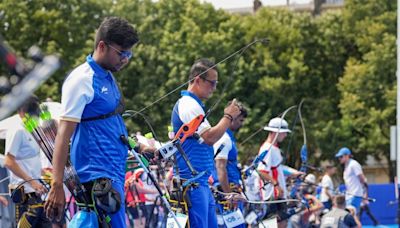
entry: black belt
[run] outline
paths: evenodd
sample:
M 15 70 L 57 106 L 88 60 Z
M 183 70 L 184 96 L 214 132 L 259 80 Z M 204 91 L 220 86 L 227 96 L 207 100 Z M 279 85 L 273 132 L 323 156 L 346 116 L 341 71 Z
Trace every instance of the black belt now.
M 32 198 L 37 197 L 36 193 L 34 192 L 30 192 L 32 193 L 28 193 L 24 194 L 29 198 Z
M 84 118 L 81 119 L 81 122 L 91 121 L 95 120 L 106 119 L 115 115 L 122 115 L 124 111 L 124 105 L 120 102 L 118 106 L 115 109 L 115 110 L 109 113 L 102 115 L 92 117 Z

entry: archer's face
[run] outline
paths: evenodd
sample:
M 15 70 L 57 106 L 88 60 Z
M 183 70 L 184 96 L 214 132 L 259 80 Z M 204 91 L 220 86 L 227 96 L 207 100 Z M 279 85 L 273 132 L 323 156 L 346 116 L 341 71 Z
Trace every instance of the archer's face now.
M 280 143 L 287 137 L 287 133 L 285 132 L 281 132 L 283 133 L 278 133 L 278 135 L 277 139 L 278 143 Z
M 238 131 L 242 126 L 245 120 L 245 119 L 246 118 L 241 115 L 239 116 L 235 119 L 232 121 L 231 126 L 230 128 L 234 131 Z
M 201 93 L 201 95 L 200 99 L 208 99 L 213 93 L 216 89 L 216 88 L 218 81 L 218 73 L 216 70 L 212 69 L 208 71 L 206 76 L 202 77 L 200 77 L 198 81 Z
M 343 155 L 339 157 L 338 157 L 340 164 L 344 164 L 349 160 L 350 156 L 351 155 Z
M 100 58 L 100 65 L 106 70 L 108 70 L 112 72 L 116 72 L 122 69 L 129 61 L 130 57 L 132 57 L 132 53 L 130 48 L 124 49 L 120 46 L 114 43 L 109 44 L 103 41 L 100 41 L 98 45 L 97 51 L 99 52 Z
M 107 60 L 106 63 L 108 67 L 111 72 L 116 72 L 120 70 L 129 62 L 129 58 L 123 55 L 122 53 L 125 53 L 130 51 L 130 49 L 122 49 L 119 45 L 115 44 L 114 44 L 107 45 L 107 52 L 106 56 Z

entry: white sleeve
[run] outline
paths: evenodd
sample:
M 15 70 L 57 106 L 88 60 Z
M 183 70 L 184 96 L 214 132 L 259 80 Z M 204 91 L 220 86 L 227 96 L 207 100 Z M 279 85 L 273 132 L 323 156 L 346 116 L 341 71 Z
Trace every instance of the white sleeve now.
M 232 143 L 228 135 L 226 133 L 213 145 L 214 149 L 214 154 L 216 154 L 219 149 L 221 150 L 217 156 L 216 155 L 216 159 L 226 159 L 227 161 L 229 152 L 232 148 Z
M 355 174 L 357 176 L 361 174 L 363 174 L 362 168 L 360 164 L 357 162 L 352 163 L 354 164 L 352 167 L 353 171 Z
M 322 179 L 321 184 L 321 186 L 325 188 L 329 188 L 330 186 L 329 180 L 325 175 Z
M 62 87 L 61 112 L 60 119 L 75 122 L 80 122 L 85 106 L 93 100 L 94 95 L 94 91 L 92 86 L 93 80 L 93 75 L 91 75 L 86 72 L 82 72 L 78 68 L 71 73 L 67 78 L 64 83 Z
M 263 162 L 260 162 L 257 168 L 257 169 L 261 171 L 270 172 L 271 170 L 272 159 L 271 154 L 272 154 L 271 151 L 268 151 L 266 155 L 263 160 Z
M 191 121 L 196 117 L 200 115 L 205 115 L 205 113 L 202 107 L 192 98 L 185 96 L 180 99 L 178 110 L 180 119 L 183 123 L 187 123 Z M 211 128 L 211 126 L 206 118 L 200 125 L 197 131 L 198 134 L 200 135 L 210 128 Z
M 10 154 L 14 156 L 15 157 L 17 157 L 18 152 L 20 149 L 22 142 L 23 133 L 22 130 L 8 130 L 6 134 L 5 150 L 5 154 Z

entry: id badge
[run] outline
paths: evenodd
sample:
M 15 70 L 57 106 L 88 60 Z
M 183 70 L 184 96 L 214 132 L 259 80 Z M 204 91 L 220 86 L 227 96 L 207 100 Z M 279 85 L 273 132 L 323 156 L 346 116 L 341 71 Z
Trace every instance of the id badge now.
M 265 228 L 263 227 L 272 228 L 278 228 L 278 224 L 277 219 L 276 217 L 268 219 L 262 221 L 259 225 L 259 228 Z
M 232 228 L 245 223 L 245 221 L 242 212 L 238 209 L 236 210 L 223 215 L 223 217 L 225 224 L 227 228 Z
M 185 228 L 186 225 L 188 220 L 188 216 L 184 214 L 180 213 L 176 213 L 176 216 L 179 223 L 179 226 L 176 222 L 172 216 L 172 215 L 169 214 L 167 220 L 166 228 Z
M 252 223 L 253 225 L 254 221 L 255 223 L 258 217 L 257 214 L 253 211 L 251 211 L 246 217 L 245 219 L 246 223 L 251 225 Z

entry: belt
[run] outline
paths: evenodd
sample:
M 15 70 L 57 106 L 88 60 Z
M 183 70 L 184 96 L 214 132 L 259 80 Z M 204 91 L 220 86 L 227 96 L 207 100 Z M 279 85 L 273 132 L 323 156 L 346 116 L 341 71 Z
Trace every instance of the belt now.
M 30 192 L 32 193 L 25 193 L 25 195 L 28 199 L 31 198 L 38 198 L 38 197 L 35 192 Z
M 187 180 L 188 179 L 182 178 L 181 177 L 178 183 L 178 179 L 174 177 L 172 180 L 173 184 L 173 189 L 179 189 L 179 186 L 182 186 Z M 194 182 L 192 183 L 188 186 L 186 187 L 191 187 L 195 188 L 199 186 L 199 184 Z

